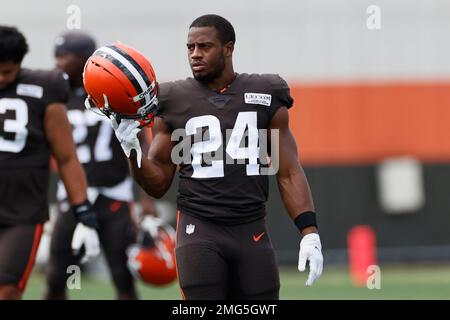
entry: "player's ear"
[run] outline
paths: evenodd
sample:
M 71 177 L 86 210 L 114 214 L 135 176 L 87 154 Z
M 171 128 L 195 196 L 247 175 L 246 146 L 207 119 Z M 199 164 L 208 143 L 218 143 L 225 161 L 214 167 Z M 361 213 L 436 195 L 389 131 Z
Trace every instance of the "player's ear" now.
M 226 57 L 230 57 L 232 54 L 234 50 L 234 43 L 231 41 L 227 42 L 224 46 L 224 52 Z

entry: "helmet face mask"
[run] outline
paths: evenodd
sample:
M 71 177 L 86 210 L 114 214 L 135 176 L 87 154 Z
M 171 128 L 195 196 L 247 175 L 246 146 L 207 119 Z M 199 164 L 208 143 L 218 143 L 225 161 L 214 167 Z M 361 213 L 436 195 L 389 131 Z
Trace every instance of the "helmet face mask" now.
M 122 44 L 116 44 L 102 47 L 96 50 L 92 56 L 88 59 L 84 68 L 83 79 L 84 86 L 88 96 L 85 102 L 86 108 L 90 110 L 98 110 L 108 117 L 114 116 L 119 123 L 121 119 L 132 119 L 140 122 L 141 127 L 152 124 L 157 111 L 158 103 L 157 93 L 158 89 L 156 77 L 151 64 L 145 57 L 134 49 Z
M 97 107 L 97 105 L 90 95 L 89 94 L 85 100 L 85 108 L 99 115 L 103 115 L 108 117 L 108 118 L 113 115 L 113 113 L 109 107 L 105 103 L 105 106 L 101 107 Z
M 157 97 L 155 96 L 152 98 L 149 104 L 139 108 L 136 115 L 128 115 L 117 113 L 112 111 L 108 103 L 107 97 L 105 95 L 105 103 L 103 107 L 98 107 L 92 97 L 88 95 L 85 100 L 84 104 L 86 109 L 91 111 L 98 115 L 105 116 L 109 118 L 113 116 L 119 124 L 121 119 L 133 119 L 140 122 L 140 127 L 151 126 L 154 120 L 154 117 L 157 113 L 157 107 L 159 103 Z

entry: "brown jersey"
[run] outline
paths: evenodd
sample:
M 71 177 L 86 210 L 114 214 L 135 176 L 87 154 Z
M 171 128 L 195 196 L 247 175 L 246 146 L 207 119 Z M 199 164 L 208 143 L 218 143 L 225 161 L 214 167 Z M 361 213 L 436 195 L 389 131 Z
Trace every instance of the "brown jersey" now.
M 260 157 L 259 148 L 261 144 L 259 133 L 259 129 L 268 129 L 271 119 L 280 107 L 290 108 L 294 104 L 287 84 L 279 75 L 267 74 L 238 74 L 229 87 L 222 93 L 218 93 L 192 78 L 179 81 L 163 83 L 159 85 L 160 108 L 158 114 L 164 121 L 171 131 L 173 140 L 179 140 L 174 136 L 183 131 L 182 141 L 190 140 L 188 158 L 182 150 L 183 160 L 180 164 L 180 177 L 177 198 L 179 209 L 187 214 L 229 224 L 245 223 L 263 217 L 265 213 L 265 205 L 268 195 L 268 176 L 260 173 L 264 162 Z
M 129 176 L 129 169 L 126 157 L 115 135 L 108 118 L 97 114 L 85 108 L 84 103 L 86 96 L 85 88 L 80 87 L 71 89 L 67 105 L 69 122 L 72 124 L 74 141 L 77 147 L 77 155 L 80 162 L 84 168 L 88 182 L 89 187 L 111 187 L 121 182 Z
M 50 149 L 46 138 L 44 126 L 44 119 L 47 106 L 52 103 L 63 102 L 67 100 L 69 87 L 67 81 L 61 72 L 21 69 L 14 83 L 0 90 L 0 224 L 33 224 L 40 223 L 46 220 L 48 216 L 48 205 L 47 200 L 49 173 L 49 163 Z

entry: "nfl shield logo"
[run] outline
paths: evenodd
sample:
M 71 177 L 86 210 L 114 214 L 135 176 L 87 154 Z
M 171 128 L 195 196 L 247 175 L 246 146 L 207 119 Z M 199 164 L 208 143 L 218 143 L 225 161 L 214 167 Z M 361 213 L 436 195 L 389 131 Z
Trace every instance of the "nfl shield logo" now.
M 191 224 L 190 224 L 186 226 L 186 233 L 189 235 L 193 233 L 194 233 L 195 229 L 195 225 Z

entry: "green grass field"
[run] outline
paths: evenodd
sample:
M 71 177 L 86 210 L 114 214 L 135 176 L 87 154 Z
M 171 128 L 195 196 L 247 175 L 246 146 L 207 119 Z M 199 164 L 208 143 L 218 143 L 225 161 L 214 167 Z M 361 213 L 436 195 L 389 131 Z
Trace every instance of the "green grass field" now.
M 400 266 L 381 266 L 381 289 L 358 288 L 352 285 L 347 270 L 341 267 L 330 267 L 325 269 L 322 277 L 313 287 L 305 288 L 304 283 L 307 275 L 298 273 L 295 268 L 281 268 L 281 299 L 296 299 L 300 300 L 307 299 L 450 299 L 450 265 L 402 265 Z M 114 299 L 114 292 L 109 282 L 82 277 L 81 290 L 70 290 L 71 299 Z M 162 288 L 153 288 L 139 283 L 139 291 L 141 299 L 181 299 L 180 291 L 177 284 Z M 29 280 L 25 294 L 23 299 L 40 299 L 45 288 L 44 274 L 36 270 Z

